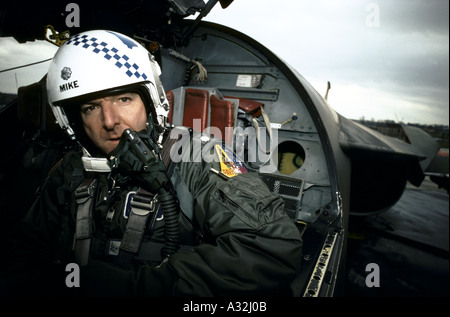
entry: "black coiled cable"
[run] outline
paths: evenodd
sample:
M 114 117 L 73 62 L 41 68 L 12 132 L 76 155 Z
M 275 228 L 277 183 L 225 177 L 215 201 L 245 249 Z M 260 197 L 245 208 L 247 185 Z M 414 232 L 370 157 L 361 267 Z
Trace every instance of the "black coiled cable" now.
M 159 201 L 160 201 L 164 217 L 165 225 L 165 245 L 161 250 L 161 254 L 163 259 L 167 258 L 174 254 L 179 248 L 179 233 L 178 214 L 178 210 L 176 201 L 174 196 L 163 188 L 159 189 Z

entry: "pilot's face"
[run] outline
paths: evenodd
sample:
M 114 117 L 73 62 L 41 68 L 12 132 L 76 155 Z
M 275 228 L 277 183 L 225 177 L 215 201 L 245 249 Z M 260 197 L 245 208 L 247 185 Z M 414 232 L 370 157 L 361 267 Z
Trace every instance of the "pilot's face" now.
M 85 103 L 81 105 L 81 116 L 84 128 L 86 133 L 93 143 L 106 154 L 112 151 L 118 144 L 123 131 L 128 128 L 138 132 L 146 128 L 147 117 L 145 107 L 143 102 L 138 93 L 123 93 L 93 100 Z

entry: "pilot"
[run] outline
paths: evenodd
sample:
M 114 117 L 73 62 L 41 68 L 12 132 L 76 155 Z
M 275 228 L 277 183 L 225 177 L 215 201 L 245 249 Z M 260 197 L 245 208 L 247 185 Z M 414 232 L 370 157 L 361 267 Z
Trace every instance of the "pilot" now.
M 263 182 L 221 143 L 214 139 L 182 128 L 172 128 L 166 122 L 167 100 L 159 79 L 160 67 L 149 52 L 135 40 L 116 32 L 97 30 L 75 35 L 59 48 L 52 61 L 47 76 L 47 90 L 48 100 L 59 125 L 79 146 L 68 152 L 54 168 L 41 188 L 39 197 L 21 223 L 10 245 L 6 286 L 11 295 L 155 296 L 244 296 L 284 294 L 300 268 L 302 241 L 296 226 L 284 212 L 282 199 L 270 193 Z

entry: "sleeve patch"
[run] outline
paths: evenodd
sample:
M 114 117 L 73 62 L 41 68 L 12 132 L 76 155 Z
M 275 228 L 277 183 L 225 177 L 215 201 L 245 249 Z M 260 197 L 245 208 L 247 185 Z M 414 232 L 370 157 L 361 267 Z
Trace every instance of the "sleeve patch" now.
M 216 144 L 215 147 L 216 153 L 218 157 L 220 164 L 221 172 L 228 177 L 233 177 L 239 174 L 248 173 L 248 171 L 243 162 L 238 159 L 236 155 L 226 147 L 223 145 Z

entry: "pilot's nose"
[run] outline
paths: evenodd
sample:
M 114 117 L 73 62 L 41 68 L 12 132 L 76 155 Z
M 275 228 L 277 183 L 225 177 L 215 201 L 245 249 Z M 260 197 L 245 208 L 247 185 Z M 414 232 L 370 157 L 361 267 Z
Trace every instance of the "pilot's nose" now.
M 112 130 L 114 129 L 116 125 L 120 124 L 120 117 L 115 108 L 111 102 L 105 102 L 102 106 L 103 122 L 104 128 L 107 130 Z

